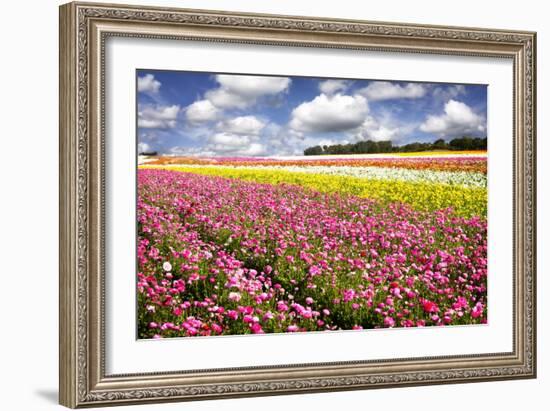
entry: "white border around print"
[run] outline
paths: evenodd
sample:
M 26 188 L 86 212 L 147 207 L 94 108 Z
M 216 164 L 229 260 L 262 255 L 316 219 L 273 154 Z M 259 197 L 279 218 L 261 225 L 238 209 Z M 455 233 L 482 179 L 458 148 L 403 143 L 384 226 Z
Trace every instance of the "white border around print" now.
M 507 352 L 512 351 L 512 255 L 513 196 L 512 191 L 512 135 L 513 69 L 511 60 L 487 58 L 375 52 L 368 51 L 249 45 L 220 43 L 121 38 L 108 38 L 106 45 L 106 313 L 106 373 L 115 374 L 293 364 L 317 363 Z M 489 262 L 489 324 L 481 326 L 431 327 L 419 329 L 396 329 L 288 334 L 168 339 L 164 340 L 136 340 L 135 325 L 135 118 L 135 72 L 137 68 L 282 75 L 304 75 L 308 76 L 488 84 L 489 172 L 489 214 L 488 254 Z

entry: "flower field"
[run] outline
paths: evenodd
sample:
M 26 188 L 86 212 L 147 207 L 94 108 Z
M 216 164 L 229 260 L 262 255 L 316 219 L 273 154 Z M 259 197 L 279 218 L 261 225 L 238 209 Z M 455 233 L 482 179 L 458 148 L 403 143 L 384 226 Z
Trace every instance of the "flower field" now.
M 138 338 L 155 338 L 431 326 L 477 324 L 487 322 L 487 171 L 486 156 L 460 156 L 408 156 L 385 158 L 269 159 L 230 158 L 226 159 L 159 158 L 138 169 L 138 275 Z

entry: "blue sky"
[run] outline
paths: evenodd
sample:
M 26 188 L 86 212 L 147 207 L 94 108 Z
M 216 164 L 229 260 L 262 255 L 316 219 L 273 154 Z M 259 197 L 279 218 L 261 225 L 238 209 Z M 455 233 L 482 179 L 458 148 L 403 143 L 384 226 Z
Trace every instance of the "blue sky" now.
M 138 151 L 156 151 L 161 154 L 211 156 L 252 156 L 301 155 L 305 148 L 316 145 L 351 143 L 364 140 L 391 140 L 396 146 L 415 141 L 433 141 L 439 138 L 448 140 L 465 135 L 480 137 L 487 137 L 487 87 L 483 85 L 420 83 L 402 81 L 356 80 L 303 77 L 283 77 L 204 73 L 200 72 L 137 70 Z

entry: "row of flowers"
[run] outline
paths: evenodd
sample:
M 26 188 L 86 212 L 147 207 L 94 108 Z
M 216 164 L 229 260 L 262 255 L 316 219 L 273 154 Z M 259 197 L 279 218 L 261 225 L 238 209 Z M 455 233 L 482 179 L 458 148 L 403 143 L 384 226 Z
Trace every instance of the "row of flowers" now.
M 405 203 L 418 210 L 433 211 L 452 207 L 457 215 L 469 217 L 474 216 L 485 216 L 487 207 L 487 189 L 483 187 L 469 187 L 439 183 L 417 181 L 408 181 L 393 179 L 374 179 L 342 175 L 321 174 L 290 171 L 286 169 L 244 167 L 223 167 L 195 166 L 143 166 L 147 167 L 162 167 L 177 171 L 206 175 L 223 177 L 272 184 L 291 184 L 305 187 L 318 191 L 328 193 L 337 193 L 367 198 L 376 199 L 385 204 L 397 203 Z
M 459 185 L 467 187 L 476 187 L 487 188 L 487 178 L 486 174 L 476 172 L 458 171 L 440 171 L 423 169 L 419 170 L 403 168 L 373 167 L 329 166 L 312 165 L 308 166 L 276 165 L 238 166 L 202 165 L 190 164 L 185 166 L 191 168 L 200 167 L 222 169 L 234 169 L 238 170 L 243 169 L 265 171 L 273 170 L 278 171 L 284 171 L 298 173 L 305 173 L 363 178 L 382 180 L 391 180 L 426 183 L 433 183 L 453 185 Z M 166 165 L 168 169 L 180 166 L 176 165 L 172 166 Z
M 487 156 L 468 156 L 431 156 L 403 157 L 395 156 L 387 157 L 331 158 L 333 157 L 309 159 L 305 157 L 294 159 L 258 158 L 225 158 L 173 157 L 169 156 L 154 158 L 147 164 L 160 165 L 174 164 L 185 165 L 193 164 L 202 165 L 206 164 L 232 166 L 290 166 L 307 167 L 311 166 L 336 167 L 346 166 L 351 167 L 377 167 L 419 170 L 432 170 L 454 172 L 464 172 L 487 173 Z
M 289 184 L 262 184 L 250 181 L 166 170 L 140 169 L 138 173 L 138 332 L 140 338 L 286 332 L 485 323 L 487 316 L 487 266 L 486 219 L 458 217 L 452 210 L 419 211 L 401 203 L 384 203 L 375 200 L 334 193 L 325 193 Z

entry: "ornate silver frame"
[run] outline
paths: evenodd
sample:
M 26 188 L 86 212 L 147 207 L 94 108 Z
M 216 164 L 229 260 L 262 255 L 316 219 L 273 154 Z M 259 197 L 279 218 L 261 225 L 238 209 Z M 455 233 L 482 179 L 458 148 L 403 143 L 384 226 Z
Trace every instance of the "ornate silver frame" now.
M 536 304 L 535 284 L 536 262 L 536 192 L 536 139 L 535 114 L 536 91 L 536 33 L 527 32 L 325 19 L 316 18 L 82 3 L 70 3 L 60 7 L 60 403 L 68 408 L 177 400 L 190 400 L 342 390 L 526 378 L 536 377 Z M 103 116 L 105 40 L 110 36 L 121 36 L 279 45 L 390 51 L 408 53 L 426 53 L 499 57 L 514 60 L 514 80 L 514 164 L 514 348 L 512 352 L 477 355 L 283 366 L 127 375 L 106 375 L 104 364 L 104 319 L 103 315 L 104 269 L 104 139 Z

